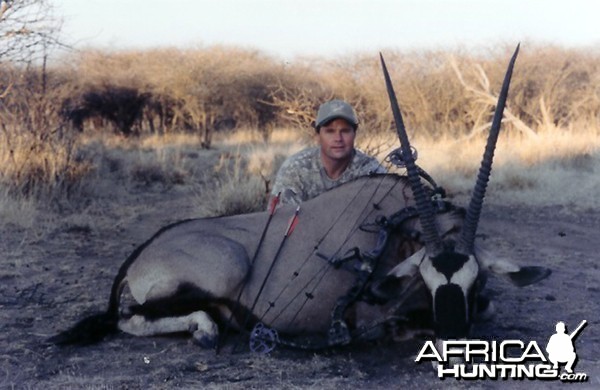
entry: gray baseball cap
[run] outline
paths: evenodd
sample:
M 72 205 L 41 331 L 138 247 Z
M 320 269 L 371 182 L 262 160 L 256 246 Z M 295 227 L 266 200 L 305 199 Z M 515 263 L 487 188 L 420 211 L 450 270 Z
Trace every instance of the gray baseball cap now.
M 347 102 L 335 99 L 324 103 L 320 106 L 315 123 L 315 128 L 318 129 L 323 125 L 332 120 L 338 118 L 344 119 L 356 128 L 358 125 L 358 119 L 352 107 Z

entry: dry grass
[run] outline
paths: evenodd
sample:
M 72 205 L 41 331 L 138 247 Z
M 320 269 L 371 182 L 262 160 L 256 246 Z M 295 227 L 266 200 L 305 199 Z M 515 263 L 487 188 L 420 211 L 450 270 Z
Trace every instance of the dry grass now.
M 305 144 L 297 134 L 285 129 L 273 131 L 274 137 L 279 141 L 270 143 L 266 143 L 255 136 L 255 131 L 250 131 L 245 136 L 243 132 L 238 132 L 217 144 L 223 151 L 220 155 L 218 163 L 214 166 L 212 174 L 213 178 L 212 184 L 202 190 L 198 189 L 197 205 L 200 215 L 230 215 L 265 210 L 273 181 L 280 165 L 286 157 L 302 148 Z
M 70 200 L 71 209 L 83 211 L 95 199 L 109 199 L 127 195 L 128 191 L 168 190 L 176 186 L 187 188 L 196 195 L 192 198 L 197 207 L 197 216 L 227 215 L 262 210 L 266 207 L 267 196 L 278 169 L 286 157 L 312 142 L 304 136 L 290 129 L 277 129 L 273 134 L 273 142 L 266 143 L 253 131 L 239 131 L 215 140 L 216 149 L 211 151 L 202 150 L 198 137 L 183 135 L 148 136 L 136 141 L 116 136 L 84 137 L 79 146 L 78 159 L 85 163 L 86 170 Z M 577 129 L 562 129 L 551 127 L 539 131 L 537 137 L 529 137 L 517 131 L 504 132 L 499 140 L 488 197 L 488 201 L 506 204 L 517 204 L 573 207 L 579 209 L 600 207 L 596 194 L 600 189 L 600 182 L 597 178 L 600 165 L 600 135 L 597 128 L 591 124 Z M 453 195 L 465 195 L 471 191 L 486 139 L 482 135 L 469 138 L 413 136 L 413 143 L 420 153 L 418 163 Z M 3 222 L 27 228 L 34 225 L 41 206 L 35 197 L 15 196 L 5 189 L 0 200 L 0 212 Z M 376 156 L 381 160 L 398 144 L 394 133 L 386 133 L 374 138 L 363 137 L 358 147 L 367 150 L 369 145 L 378 144 Z M 47 161 L 59 161 L 62 155 L 58 153 L 50 160 L 46 154 Z
M 519 204 L 543 206 L 564 206 L 580 209 L 600 207 L 600 202 L 595 195 L 600 189 L 598 174 L 600 170 L 600 129 L 591 124 L 577 129 L 560 129 L 553 126 L 539 130 L 535 138 L 515 131 L 502 133 L 496 150 L 493 171 L 487 198 L 491 201 L 506 204 Z M 434 177 L 438 183 L 454 194 L 462 194 L 469 193 L 473 186 L 485 144 L 485 139 L 483 135 L 472 138 L 462 138 L 442 137 L 435 139 L 428 137 L 415 137 L 413 144 L 417 147 L 420 157 L 418 163 Z
M 0 194 L 0 220 L 5 224 L 11 224 L 23 229 L 31 229 L 34 225 L 38 216 L 38 211 L 37 204 L 32 199 L 22 198 L 16 198 L 8 193 L 6 189 L 4 192 Z
M 209 216 L 241 214 L 264 209 L 267 197 L 268 183 L 261 176 L 249 174 L 246 167 L 248 162 L 239 152 L 234 154 L 227 152 L 221 154 L 218 164 L 213 169 L 212 174 L 213 180 L 209 186 L 198 187 L 196 201 L 200 215 Z
M 92 168 L 86 161 L 77 160 L 75 153 L 78 142 L 74 137 L 22 131 L 5 127 L 3 132 L 0 136 L 1 140 L 0 145 L 0 180 L 7 192 L 15 197 L 52 199 L 58 197 L 69 196 L 80 181 Z
M 502 132 L 498 143 L 488 197 L 488 201 L 505 204 L 522 204 L 536 206 L 556 206 L 580 209 L 600 207 L 600 202 L 595 195 L 600 189 L 600 182 L 597 178 L 600 170 L 600 130 L 592 124 L 583 124 L 578 128 L 563 129 L 553 126 L 539 129 L 536 137 L 514 130 Z M 299 137 L 293 133 L 282 131 L 276 143 L 265 144 L 253 139 L 251 133 L 245 136 L 239 133 L 234 137 L 239 143 L 234 145 L 230 139 L 222 145 L 237 150 L 232 154 L 224 154 L 216 170 L 220 179 L 213 200 L 223 200 L 220 205 L 211 204 L 211 215 L 261 209 L 264 204 L 264 192 L 267 182 L 274 179 L 276 171 L 285 157 L 311 143 L 306 137 Z M 419 164 L 453 195 L 467 195 L 472 189 L 484 149 L 486 131 L 476 137 L 445 136 L 434 138 L 430 136 L 415 136 L 413 142 L 419 152 Z M 361 137 L 358 148 L 372 151 L 382 161 L 389 152 L 399 144 L 395 135 L 388 133 L 373 137 Z M 240 206 L 245 202 L 249 207 Z
M 333 60 L 315 59 L 284 65 L 256 51 L 223 47 L 210 47 L 185 51 L 173 50 L 118 52 L 91 51 L 74 55 L 67 62 L 41 77 L 40 69 L 3 68 L 0 72 L 0 91 L 6 91 L 0 103 L 0 212 L 4 222 L 29 227 L 35 218 L 35 210 L 81 211 L 96 199 L 123 196 L 132 191 L 194 187 L 202 215 L 228 214 L 262 209 L 278 167 L 285 157 L 314 141 L 308 122 L 321 100 L 332 97 L 345 98 L 355 106 L 361 119 L 358 142 L 361 149 L 382 159 L 397 144 L 377 59 L 367 54 Z M 490 201 L 597 208 L 599 137 L 598 120 L 600 68 L 597 53 L 530 45 L 522 47 L 513 78 L 504 133 L 500 140 L 489 195 Z M 454 194 L 469 193 L 483 148 L 483 136 L 511 47 L 504 47 L 481 54 L 460 52 L 387 52 L 386 57 L 413 142 L 420 152 L 419 163 Z M 128 139 L 109 133 L 102 127 L 82 135 L 70 132 L 60 115 L 61 101 L 79 96 L 89 88 L 103 88 L 107 86 L 125 87 L 153 95 L 154 102 L 172 110 L 171 129 Z M 213 148 L 206 151 L 208 123 L 215 123 L 224 115 L 236 120 L 237 128 L 209 135 Z

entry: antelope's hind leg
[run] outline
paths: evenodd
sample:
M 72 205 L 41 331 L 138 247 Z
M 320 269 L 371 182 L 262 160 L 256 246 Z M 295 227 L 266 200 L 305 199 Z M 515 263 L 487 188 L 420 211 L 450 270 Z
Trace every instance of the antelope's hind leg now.
M 218 326 L 206 312 L 200 310 L 189 314 L 178 316 L 152 319 L 140 314 L 136 314 L 128 318 L 120 320 L 118 325 L 119 329 L 127 333 L 137 336 L 152 336 L 184 332 L 190 332 L 195 342 L 203 348 L 212 348 L 216 347 L 219 335 Z
M 174 333 L 189 332 L 193 337 L 195 342 L 203 348 L 213 348 L 217 345 L 219 334 L 219 328 L 216 321 L 220 321 L 219 301 L 226 302 L 226 300 L 218 300 L 195 286 L 188 284 L 183 284 L 178 288 L 176 293 L 169 297 L 154 299 L 143 304 L 137 304 L 129 307 L 129 311 L 120 320 L 118 326 L 121 331 L 137 336 L 154 336 Z
M 224 316 L 235 302 L 233 298 L 242 284 L 249 270 L 249 260 L 245 248 L 237 242 L 222 236 L 214 235 L 206 235 L 198 236 L 192 233 L 175 237 L 169 237 L 156 245 L 147 247 L 127 271 L 127 285 L 130 294 L 121 297 L 119 329 L 127 333 L 139 336 L 148 336 L 184 332 L 191 333 L 196 343 L 203 347 L 210 348 L 217 346 L 219 331 L 219 325 L 223 325 Z M 129 302 L 134 303 L 127 308 Z

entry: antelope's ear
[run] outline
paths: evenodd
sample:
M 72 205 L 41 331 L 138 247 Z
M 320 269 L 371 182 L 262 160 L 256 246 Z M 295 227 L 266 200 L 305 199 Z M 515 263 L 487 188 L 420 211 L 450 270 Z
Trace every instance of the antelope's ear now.
M 519 287 L 521 287 L 536 283 L 546 278 L 551 274 L 551 270 L 545 267 L 535 266 L 526 266 L 522 267 L 504 258 L 500 258 L 495 256 L 489 251 L 481 247 L 481 245 L 475 245 L 475 256 L 483 269 L 488 270 L 494 273 L 507 277 L 510 282 Z
M 549 268 L 537 266 L 526 266 L 524 267 L 520 267 L 519 271 L 507 274 L 510 280 L 515 286 L 522 287 L 539 282 L 549 276 L 552 272 Z
M 415 276 L 418 271 L 420 265 L 425 256 L 426 252 L 426 248 L 424 247 L 412 255 L 388 272 L 387 276 L 390 277 L 402 278 L 403 277 L 411 277 Z
M 370 289 L 370 292 L 373 297 L 383 302 L 396 298 L 404 293 L 412 280 L 416 277 L 419 269 L 419 266 L 425 255 L 425 248 L 423 248 L 405 260 L 388 272 L 386 276 L 373 282 Z

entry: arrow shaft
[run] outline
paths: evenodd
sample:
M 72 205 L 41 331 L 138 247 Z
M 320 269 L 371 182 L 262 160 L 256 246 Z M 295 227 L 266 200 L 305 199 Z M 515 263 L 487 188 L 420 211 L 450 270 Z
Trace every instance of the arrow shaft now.
M 294 214 L 290 220 L 287 227 L 283 238 L 275 254 L 263 281 L 261 285 L 253 303 L 249 312 L 253 312 L 259 299 L 270 276 L 287 240 L 291 235 L 297 223 L 300 207 L 298 206 Z
M 221 340 L 217 345 L 216 352 L 218 353 L 221 346 L 225 343 L 230 329 L 232 320 L 239 307 L 240 299 L 251 276 L 253 268 L 253 265 L 258 255 L 263 243 L 280 199 L 281 192 L 279 192 L 271 201 L 269 209 L 269 216 L 265 224 L 255 251 L 250 263 L 250 268 L 248 274 L 246 275 L 241 288 L 237 296 L 236 302 L 227 322 Z

